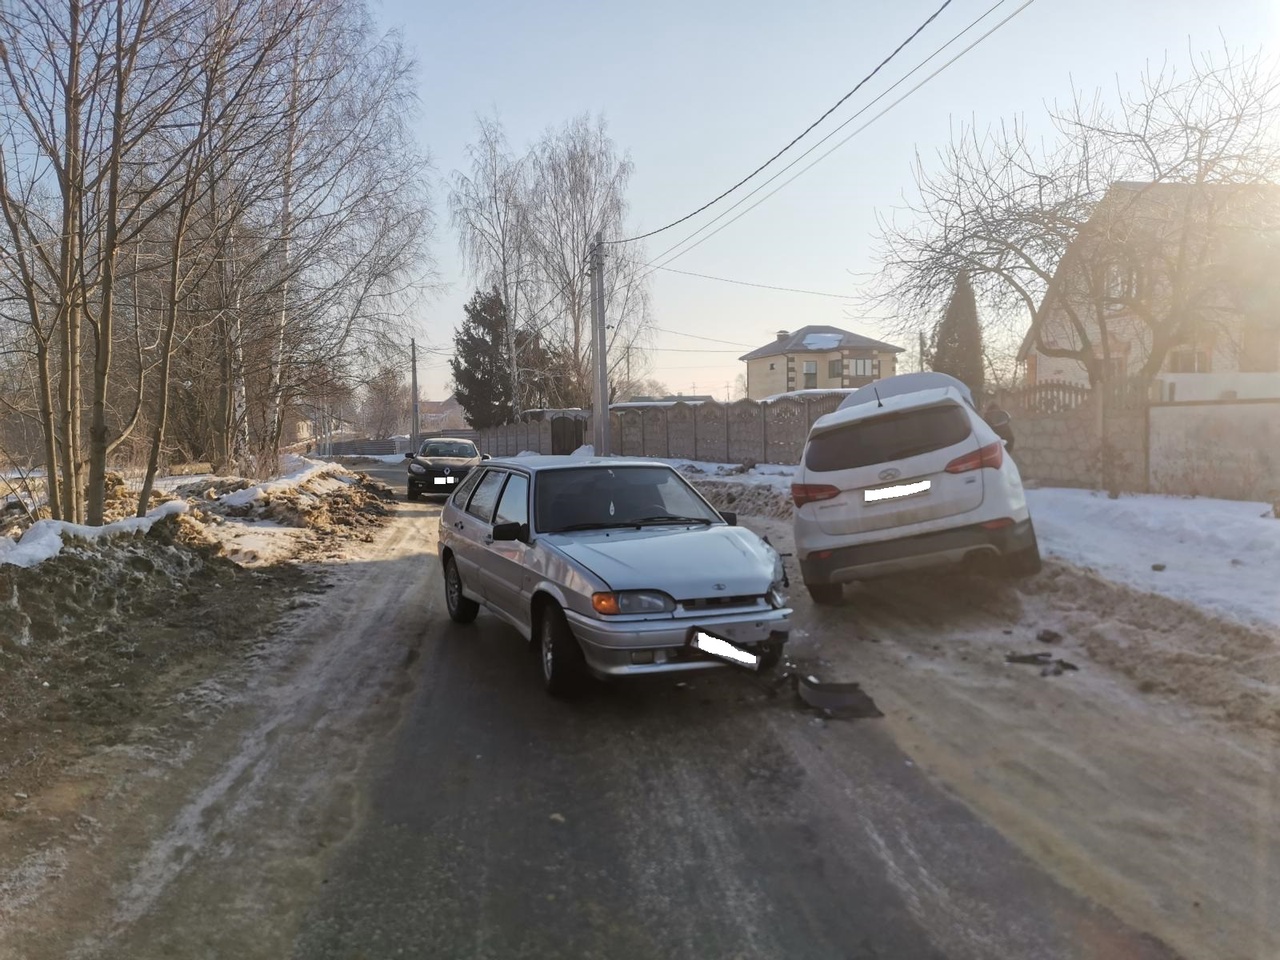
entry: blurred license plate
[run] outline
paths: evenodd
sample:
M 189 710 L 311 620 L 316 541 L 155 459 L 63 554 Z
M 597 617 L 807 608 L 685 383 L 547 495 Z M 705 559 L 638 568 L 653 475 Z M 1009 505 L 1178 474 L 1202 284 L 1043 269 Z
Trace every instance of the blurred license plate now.
M 449 477 L 438 477 L 434 478 L 434 483 L 437 485 L 451 484 L 455 482 L 455 478 L 451 476 Z
M 915 483 L 864 490 L 864 502 L 868 503 L 912 496 L 928 492 L 931 488 L 931 481 L 927 479 Z
M 759 658 L 756 654 L 742 648 L 728 640 L 708 633 L 698 628 L 692 628 L 689 645 L 698 651 L 736 665 L 742 666 L 752 670 L 758 669 Z

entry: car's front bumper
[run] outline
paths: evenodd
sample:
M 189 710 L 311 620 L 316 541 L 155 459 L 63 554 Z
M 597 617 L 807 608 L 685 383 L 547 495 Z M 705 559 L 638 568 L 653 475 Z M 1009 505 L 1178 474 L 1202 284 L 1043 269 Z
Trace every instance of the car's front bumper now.
M 800 559 L 803 580 L 810 584 L 838 583 L 960 562 L 976 552 L 1005 556 L 1034 545 L 1035 539 L 1031 519 L 1025 519 L 1004 527 L 989 529 L 979 524 L 905 537 L 816 551 Z
M 691 630 L 696 627 L 749 648 L 760 643 L 785 643 L 788 637 L 791 608 L 756 610 L 738 614 L 678 619 L 607 621 L 571 612 L 566 613 L 572 630 L 580 643 L 589 667 L 597 676 L 624 676 L 709 669 L 725 665 L 724 661 L 691 650 L 688 645 Z
M 452 482 L 449 482 L 449 478 L 438 475 L 428 474 L 422 475 L 410 473 L 407 476 L 407 488 L 410 493 L 419 495 L 436 496 L 449 496 L 466 477 L 465 473 L 451 474 Z M 436 484 L 436 479 L 442 479 L 446 482 Z

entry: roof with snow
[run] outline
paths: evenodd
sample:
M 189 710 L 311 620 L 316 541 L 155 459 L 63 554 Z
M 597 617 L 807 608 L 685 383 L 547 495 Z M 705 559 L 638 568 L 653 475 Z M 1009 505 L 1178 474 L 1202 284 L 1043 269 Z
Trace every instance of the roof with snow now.
M 829 352 L 843 349 L 872 350 L 881 352 L 902 353 L 904 348 L 878 341 L 837 327 L 821 325 L 808 325 L 777 339 L 740 357 L 743 362 L 771 356 L 796 353 Z

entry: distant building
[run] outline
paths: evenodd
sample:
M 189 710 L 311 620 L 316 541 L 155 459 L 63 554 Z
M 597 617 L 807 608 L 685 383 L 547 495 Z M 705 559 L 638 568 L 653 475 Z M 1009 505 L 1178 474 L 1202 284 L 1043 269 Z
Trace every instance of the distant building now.
M 419 429 L 424 433 L 446 430 L 456 430 L 467 426 L 464 411 L 454 395 L 438 401 L 418 401 Z
M 832 326 L 810 325 L 793 332 L 781 330 L 773 341 L 739 358 L 747 364 L 747 397 L 758 400 L 778 394 L 807 389 L 856 388 L 896 373 L 896 357 L 904 349 Z

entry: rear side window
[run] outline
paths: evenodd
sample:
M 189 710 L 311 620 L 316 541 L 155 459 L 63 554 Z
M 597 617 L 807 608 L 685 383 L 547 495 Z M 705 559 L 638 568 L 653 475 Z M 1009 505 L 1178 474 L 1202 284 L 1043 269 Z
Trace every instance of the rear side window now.
M 845 470 L 899 460 L 955 445 L 968 437 L 971 432 L 970 422 L 964 410 L 955 404 L 948 403 L 924 408 L 881 415 L 817 434 L 810 439 L 805 456 L 805 467 L 816 472 Z
M 524 475 L 512 473 L 502 494 L 494 520 L 494 525 L 512 522 L 523 524 L 528 524 L 528 480 Z
M 502 471 L 486 471 L 465 511 L 486 523 L 490 522 L 506 473 Z
M 456 506 L 464 506 L 471 492 L 479 481 L 482 471 L 477 469 L 470 472 L 464 481 L 458 488 L 453 497 L 453 504 Z

